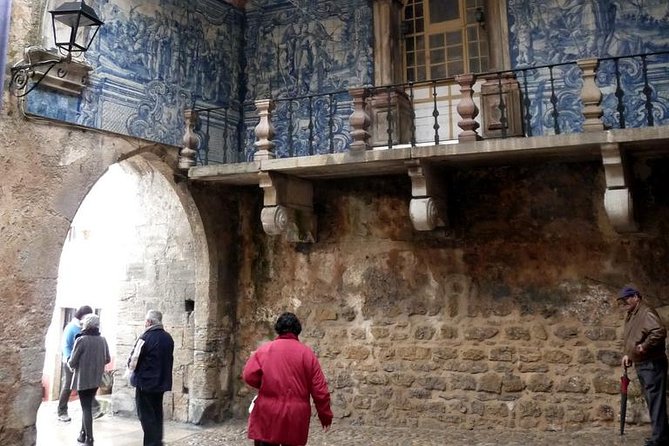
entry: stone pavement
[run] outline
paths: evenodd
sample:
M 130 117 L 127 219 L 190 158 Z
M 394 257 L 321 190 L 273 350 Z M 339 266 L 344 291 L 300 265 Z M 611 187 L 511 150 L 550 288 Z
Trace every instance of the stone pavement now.
M 459 429 L 437 430 L 402 428 L 383 428 L 358 426 L 337 418 L 330 431 L 324 434 L 318 425 L 312 423 L 308 446 L 496 446 L 641 446 L 650 431 L 649 425 L 630 425 L 624 437 L 620 437 L 616 426 L 600 427 L 588 427 L 577 431 L 559 432 L 497 430 L 469 430 Z M 165 446 L 253 446 L 246 436 L 246 420 L 232 420 L 221 424 L 204 427 L 172 422 L 165 422 Z M 78 400 L 70 403 L 71 423 L 58 422 L 56 418 L 56 402 L 43 403 L 38 413 L 37 428 L 37 446 L 77 446 L 75 439 L 81 422 L 81 416 Z M 137 419 L 107 415 L 94 421 L 95 446 L 142 446 L 142 431 Z
M 649 426 L 631 426 L 622 438 L 615 427 L 597 428 L 590 428 L 569 432 L 518 431 L 488 430 L 477 431 L 473 430 L 451 429 L 446 431 L 425 429 L 364 427 L 351 425 L 335 419 L 335 423 L 329 432 L 325 433 L 316 425 L 312 424 L 309 440 L 309 446 L 444 446 L 448 445 L 467 446 L 490 446 L 494 445 L 507 446 L 592 446 L 643 445 L 645 436 L 649 434 Z M 246 422 L 235 420 L 210 428 L 177 441 L 168 443 L 169 446 L 232 446 L 240 445 L 251 446 L 251 442 L 246 439 Z

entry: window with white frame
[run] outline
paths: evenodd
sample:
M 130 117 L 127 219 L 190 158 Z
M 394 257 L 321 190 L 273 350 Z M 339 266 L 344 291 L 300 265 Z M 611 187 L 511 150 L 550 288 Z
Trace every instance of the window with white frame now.
M 489 63 L 488 44 L 483 19 L 484 0 L 408 0 L 403 12 L 403 46 L 405 74 L 405 81 L 434 80 L 468 72 L 474 73 L 487 71 Z

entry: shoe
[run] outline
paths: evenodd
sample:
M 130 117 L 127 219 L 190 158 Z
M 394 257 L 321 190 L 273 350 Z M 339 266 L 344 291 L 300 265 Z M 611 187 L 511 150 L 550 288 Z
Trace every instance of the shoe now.
M 84 430 L 83 432 L 82 430 L 77 438 L 77 442 L 80 443 L 85 443 L 86 438 Z
M 98 412 L 93 413 L 92 418 L 94 419 L 98 419 L 105 415 L 105 414 L 102 410 L 96 411 Z
M 62 415 L 58 415 L 58 420 L 62 422 L 69 422 L 71 421 L 71 417 L 70 417 L 66 414 L 60 414 Z

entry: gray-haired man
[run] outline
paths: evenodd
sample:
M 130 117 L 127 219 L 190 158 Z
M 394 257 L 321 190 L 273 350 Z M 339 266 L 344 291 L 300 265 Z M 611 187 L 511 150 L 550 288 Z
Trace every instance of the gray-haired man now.
M 138 417 L 144 432 L 143 446 L 162 446 L 163 430 L 163 409 L 162 405 L 164 392 L 171 390 L 172 386 L 173 353 L 174 347 L 173 339 L 164 329 L 162 323 L 162 313 L 156 310 L 149 310 L 146 315 L 145 322 L 146 329 L 137 342 L 128 362 L 128 366 L 132 371 L 131 384 L 136 387 L 136 401 Z M 139 349 L 139 354 L 134 350 Z

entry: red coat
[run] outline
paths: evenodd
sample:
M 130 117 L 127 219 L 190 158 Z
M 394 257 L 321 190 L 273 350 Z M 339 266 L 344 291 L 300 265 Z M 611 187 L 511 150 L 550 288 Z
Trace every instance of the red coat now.
M 289 333 L 278 336 L 274 341 L 263 345 L 251 355 L 243 370 L 243 378 L 246 383 L 259 390 L 255 405 L 249 417 L 248 430 L 248 438 L 270 443 L 297 446 L 303 446 L 307 443 L 311 411 L 310 396 L 312 397 L 322 426 L 330 426 L 333 416 L 330 406 L 330 396 L 325 378 L 317 358 L 310 348 L 300 342 L 295 334 Z

